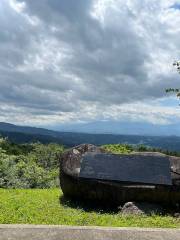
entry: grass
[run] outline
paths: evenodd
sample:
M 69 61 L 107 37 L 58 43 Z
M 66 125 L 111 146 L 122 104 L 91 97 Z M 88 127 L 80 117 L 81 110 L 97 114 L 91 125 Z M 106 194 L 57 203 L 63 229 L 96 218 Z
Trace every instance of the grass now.
M 72 202 L 67 200 L 63 198 L 62 192 L 58 189 L 27 189 L 29 190 L 0 189 L 0 223 L 3 224 L 49 224 L 72 225 L 76 225 L 81 226 L 85 225 L 90 226 L 97 225 L 95 226 L 100 226 L 139 227 L 169 227 L 171 228 L 180 227 L 180 220 L 177 219 L 170 216 L 160 216 L 156 215 L 152 216 L 123 216 L 115 212 L 104 212 L 106 211 L 90 208 L 92 207 L 87 208 L 85 202 L 84 205 L 77 202 Z

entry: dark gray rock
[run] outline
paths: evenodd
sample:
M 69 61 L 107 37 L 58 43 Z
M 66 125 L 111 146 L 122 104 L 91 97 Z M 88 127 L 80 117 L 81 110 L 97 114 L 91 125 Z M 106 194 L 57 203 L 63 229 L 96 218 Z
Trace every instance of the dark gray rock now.
M 126 202 L 122 208 L 120 208 L 120 214 L 127 215 L 144 215 L 159 214 L 163 214 L 164 212 L 164 210 L 161 205 L 157 204 L 148 203 L 142 202 Z
M 96 153 L 90 152 L 92 153 L 86 153 L 82 156 L 82 160 L 80 173 L 79 177 L 82 178 L 97 179 L 121 182 L 127 182 L 143 184 L 164 185 L 172 185 L 172 181 L 171 177 L 170 166 L 169 158 L 164 156 L 146 156 L 131 154 L 123 154 L 101 153 Z
M 95 201 L 99 201 L 103 204 L 108 205 L 116 205 L 118 206 L 123 203 L 132 201 L 137 202 L 149 202 L 170 205 L 168 206 L 172 206 L 180 203 L 180 158 L 174 157 L 169 157 L 171 172 L 171 176 L 173 185 L 172 186 L 149 184 L 139 184 L 132 182 L 110 181 L 111 180 L 81 178 L 80 175 L 81 163 L 83 155 L 88 152 L 102 153 L 106 152 L 100 148 L 90 144 L 83 144 L 66 151 L 62 156 L 60 162 L 60 182 L 62 190 L 65 196 L 73 198 L 87 199 Z M 167 158 L 165 154 L 151 152 L 147 153 L 132 153 L 136 156 L 152 156 L 153 161 L 154 159 L 159 156 Z

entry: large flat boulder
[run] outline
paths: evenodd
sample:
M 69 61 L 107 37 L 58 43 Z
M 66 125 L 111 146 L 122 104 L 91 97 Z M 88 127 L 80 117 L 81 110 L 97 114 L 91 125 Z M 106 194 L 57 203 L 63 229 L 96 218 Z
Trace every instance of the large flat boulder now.
M 105 204 L 110 205 L 136 201 L 137 202 L 150 202 L 173 205 L 180 203 L 180 158 L 174 157 L 170 157 L 164 154 L 151 152 L 139 153 L 138 152 L 130 154 L 116 155 L 116 165 L 107 165 L 104 171 L 104 165 L 101 172 L 101 163 L 96 161 L 95 167 L 98 163 L 98 169 L 95 173 L 91 165 L 87 165 L 84 172 L 84 164 L 87 154 L 93 157 L 93 154 L 102 158 L 103 154 L 107 154 L 104 149 L 90 144 L 83 144 L 66 151 L 62 156 L 60 162 L 60 182 L 62 190 L 65 196 L 73 198 L 87 199 L 95 201 L 100 201 Z M 138 171 L 138 166 L 134 166 L 135 172 L 132 171 L 132 177 L 126 179 L 126 175 L 131 167 L 131 162 L 134 159 L 142 164 L 144 158 L 144 162 L 147 174 L 143 174 L 143 169 L 141 165 Z M 117 170 L 118 164 L 117 157 L 122 161 L 124 158 L 124 161 L 131 159 L 131 161 L 127 162 L 127 169 L 121 166 L 122 171 L 118 172 L 116 170 L 116 179 L 112 174 L 112 169 Z M 153 167 L 149 166 L 149 172 L 146 164 L 151 158 Z M 144 176 L 149 174 L 149 179 Z M 162 177 L 161 174 L 161 167 L 162 165 Z M 134 178 L 133 174 L 137 174 Z M 157 165 L 159 160 L 160 165 Z M 106 163 L 104 159 L 103 164 Z M 89 174 L 87 177 L 85 173 Z M 156 170 L 156 165 L 158 169 Z M 122 180 L 118 180 L 122 178 Z

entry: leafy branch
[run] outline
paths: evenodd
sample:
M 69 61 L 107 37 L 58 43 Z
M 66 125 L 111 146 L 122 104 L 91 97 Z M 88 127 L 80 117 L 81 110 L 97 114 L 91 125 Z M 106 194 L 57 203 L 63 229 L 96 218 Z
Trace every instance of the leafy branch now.
M 180 97 L 180 89 L 178 88 L 168 88 L 167 90 L 166 88 L 166 93 L 172 92 L 177 94 L 176 95 L 179 99 Z M 173 64 L 174 68 L 175 66 L 177 71 L 180 75 L 180 61 L 175 61 Z

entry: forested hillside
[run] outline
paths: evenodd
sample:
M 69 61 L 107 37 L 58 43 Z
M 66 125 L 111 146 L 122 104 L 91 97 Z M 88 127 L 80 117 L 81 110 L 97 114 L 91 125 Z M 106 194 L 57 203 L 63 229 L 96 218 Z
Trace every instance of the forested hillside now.
M 149 136 L 127 135 L 100 134 L 75 133 L 71 132 L 63 132 L 53 131 L 41 128 L 29 127 L 23 127 L 5 123 L 0 123 L 0 135 L 3 137 L 8 137 L 9 140 L 15 143 L 30 143 L 38 141 L 42 143 L 56 143 L 61 144 L 67 147 L 70 147 L 84 143 L 89 143 L 97 145 L 112 144 L 126 144 L 137 145 L 142 144 L 150 147 L 159 148 L 166 150 L 173 151 L 180 151 L 180 137 L 172 136 L 163 137 L 161 136 Z

